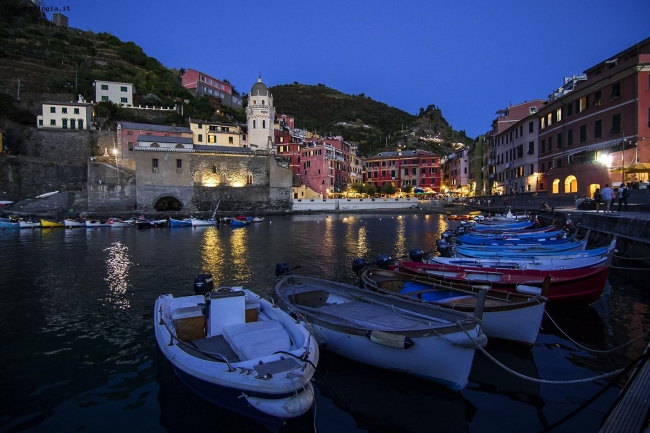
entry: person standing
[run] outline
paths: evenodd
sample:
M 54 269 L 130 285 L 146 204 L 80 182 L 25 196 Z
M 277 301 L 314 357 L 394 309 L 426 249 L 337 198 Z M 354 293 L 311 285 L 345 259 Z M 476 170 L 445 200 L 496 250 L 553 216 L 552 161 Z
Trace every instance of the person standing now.
M 628 212 L 627 211 L 627 203 L 630 192 L 628 188 L 623 184 L 621 184 L 621 188 L 619 191 L 618 208 L 618 212 L 621 212 L 621 208 L 624 203 L 624 211 Z
M 599 212 L 600 204 L 602 203 L 603 197 L 602 199 L 602 194 L 600 188 L 596 188 L 595 192 L 594 190 L 593 198 L 595 202 L 597 214 Z
M 606 184 L 605 188 L 602 189 L 601 193 L 603 198 L 604 206 L 604 213 L 610 212 L 611 214 L 611 205 L 614 194 L 614 193 L 613 189 L 609 187 L 609 184 Z

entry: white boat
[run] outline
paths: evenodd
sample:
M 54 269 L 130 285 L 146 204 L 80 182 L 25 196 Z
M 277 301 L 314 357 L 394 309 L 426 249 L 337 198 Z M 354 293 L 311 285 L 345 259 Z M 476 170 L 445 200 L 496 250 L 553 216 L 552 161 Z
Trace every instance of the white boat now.
M 41 227 L 41 225 L 40 221 L 38 221 L 26 220 L 21 218 L 18 221 L 20 228 L 34 228 Z
M 86 223 L 85 220 L 73 219 L 64 219 L 64 225 L 66 228 L 85 227 L 86 227 Z
M 84 225 L 88 228 L 93 228 L 108 227 L 110 226 L 108 222 L 107 221 L 97 220 L 86 220 Z
M 203 226 L 208 226 L 215 225 L 217 224 L 217 220 L 213 218 L 207 219 L 195 218 L 191 218 L 191 223 L 192 227 Z
M 106 221 L 111 228 L 118 228 L 135 226 L 135 220 L 133 219 L 123 220 L 119 218 L 114 218 L 114 217 L 107 219 L 107 221 Z
M 384 296 L 355 286 L 312 277 L 293 275 L 279 264 L 275 274 L 282 276 L 275 288 L 275 298 L 279 305 L 303 320 L 315 336 L 330 351 L 359 362 L 420 377 L 440 384 L 454 390 L 462 390 L 466 385 L 477 345 L 484 345 L 487 339 L 481 330 L 481 308 L 477 308 L 477 317 L 448 309 L 439 309 L 400 298 L 388 299 Z M 483 301 L 487 291 L 483 291 Z
M 57 194 L 59 192 L 58 190 L 56 191 L 50 192 L 36 196 L 35 198 L 37 199 L 44 198 Z
M 263 217 L 253 217 L 250 221 L 253 223 L 261 222 L 265 220 L 264 219 Z
M 374 268 L 369 268 L 360 273 L 360 279 L 364 287 L 384 295 L 389 298 L 398 296 L 437 308 L 444 308 L 474 314 L 482 287 L 443 281 L 437 282 L 420 278 L 415 275 Z M 547 300 L 546 296 L 535 296 L 490 289 L 487 294 L 483 308 L 482 329 L 488 338 L 497 338 L 530 345 L 534 344 L 539 332 Z
M 160 296 L 155 302 L 154 321 L 156 339 L 160 349 L 173 366 L 180 379 L 191 389 L 205 399 L 256 420 L 274 430 L 279 429 L 285 419 L 297 417 L 307 412 L 314 401 L 314 391 L 311 382 L 319 356 L 318 346 L 305 328 L 275 305 L 253 293 L 240 287 L 214 289 L 203 295 L 176 297 L 170 294 Z

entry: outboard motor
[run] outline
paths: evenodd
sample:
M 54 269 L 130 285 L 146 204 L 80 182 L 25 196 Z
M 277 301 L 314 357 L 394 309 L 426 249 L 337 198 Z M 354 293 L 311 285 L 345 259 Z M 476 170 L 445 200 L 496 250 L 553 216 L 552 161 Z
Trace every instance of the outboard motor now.
M 381 254 L 379 255 L 378 255 L 376 260 L 376 264 L 378 268 L 388 270 L 389 266 L 392 262 L 393 261 L 391 256 L 387 254 Z
M 454 236 L 454 235 L 453 231 L 449 230 L 445 230 L 441 235 L 441 239 L 447 241 L 450 237 Z
M 409 257 L 411 261 L 416 262 L 423 262 L 423 260 L 425 253 L 420 249 L 414 249 L 409 251 Z
M 283 262 L 276 264 L 275 274 L 277 278 L 278 277 L 290 274 L 291 273 L 291 269 L 290 269 L 288 264 Z
M 362 258 L 357 258 L 353 260 L 352 265 L 352 269 L 354 273 L 358 276 L 362 270 L 368 267 L 370 265 Z
M 195 278 L 194 287 L 194 292 L 197 294 L 204 294 L 213 290 L 214 286 L 212 275 L 209 272 L 204 274 L 200 274 Z
M 443 257 L 451 257 L 451 245 L 443 239 L 440 239 L 436 241 L 436 247 L 439 254 Z

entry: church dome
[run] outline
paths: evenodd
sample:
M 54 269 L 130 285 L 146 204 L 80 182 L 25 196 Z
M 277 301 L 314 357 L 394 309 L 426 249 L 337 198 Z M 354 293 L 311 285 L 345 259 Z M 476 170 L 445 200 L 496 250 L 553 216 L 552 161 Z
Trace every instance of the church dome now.
M 253 85 L 251 90 L 250 93 L 251 96 L 258 96 L 256 95 L 265 96 L 269 96 L 269 91 L 266 85 L 261 81 L 261 77 L 259 77 L 257 82 Z

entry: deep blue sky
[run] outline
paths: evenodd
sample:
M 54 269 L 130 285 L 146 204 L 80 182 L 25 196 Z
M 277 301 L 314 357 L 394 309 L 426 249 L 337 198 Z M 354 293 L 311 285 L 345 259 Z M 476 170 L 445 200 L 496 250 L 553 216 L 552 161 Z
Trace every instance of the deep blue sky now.
M 260 73 L 268 86 L 298 82 L 304 84 L 322 84 L 348 94 L 365 94 L 373 99 L 414 114 L 431 104 L 436 105 L 453 128 L 475 137 L 489 130 L 496 111 L 527 100 L 547 98 L 551 91 L 562 85 L 563 77 L 580 74 L 585 70 L 650 36 L 650 0 L 548 0 L 543 2 L 528 0 L 392 0 L 290 0 L 272 1 L 250 0 L 188 0 L 184 1 L 118 0 L 44 0 L 43 6 L 68 7 L 69 26 L 95 32 L 109 32 L 124 41 L 133 41 L 168 68 L 194 68 L 220 79 L 226 78 L 242 93 L 248 93 Z

